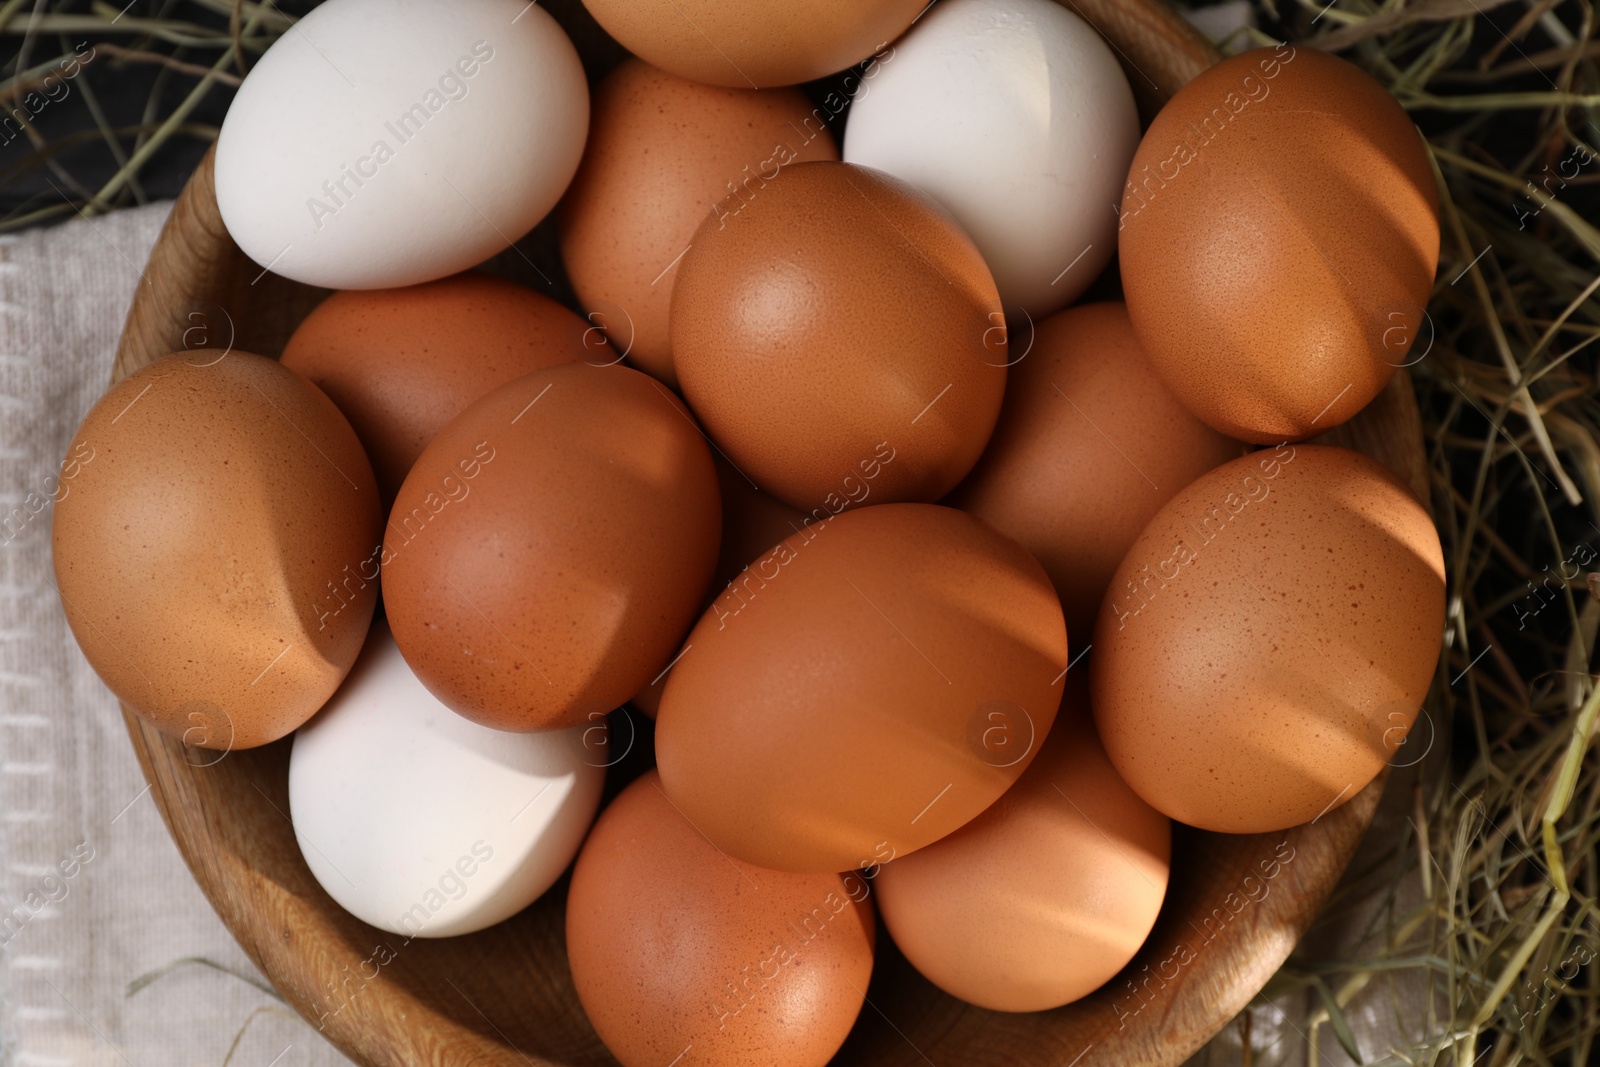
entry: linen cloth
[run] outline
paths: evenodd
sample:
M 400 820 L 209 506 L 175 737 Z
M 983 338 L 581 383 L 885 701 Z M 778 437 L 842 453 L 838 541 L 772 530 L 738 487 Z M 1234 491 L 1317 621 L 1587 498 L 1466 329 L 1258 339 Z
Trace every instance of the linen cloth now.
M 51 496 L 72 490 L 59 476 L 75 428 L 106 386 L 123 320 L 170 204 L 157 204 L 0 239 L 0 1063 L 12 1067 L 179 1067 L 222 1064 L 236 1035 L 244 1031 L 231 1062 L 239 1067 L 325 1067 L 349 1062 L 280 1002 L 247 982 L 206 965 L 184 964 L 129 996 L 131 981 L 187 957 L 199 957 L 262 981 L 195 885 L 148 794 L 114 699 L 94 674 L 73 641 L 53 585 L 50 551 Z

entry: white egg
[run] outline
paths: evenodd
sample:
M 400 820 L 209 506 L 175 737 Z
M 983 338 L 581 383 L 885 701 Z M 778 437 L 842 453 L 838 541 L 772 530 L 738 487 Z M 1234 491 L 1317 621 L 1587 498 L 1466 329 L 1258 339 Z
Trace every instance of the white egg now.
M 316 879 L 341 907 L 370 925 L 411 938 L 452 936 L 482 929 L 518 913 L 548 889 L 572 861 L 596 813 L 604 779 L 603 746 L 586 747 L 585 726 L 544 733 L 509 734 L 478 725 L 450 711 L 418 682 L 380 619 L 348 678 L 327 705 L 294 736 L 289 773 L 290 815 L 302 853 Z
M 239 248 L 264 268 L 310 285 L 349 289 L 394 287 L 424 282 L 469 268 L 504 249 L 538 223 L 558 201 L 576 171 L 587 136 L 589 105 L 586 77 L 571 42 L 550 14 L 524 0 L 328 0 L 294 25 L 261 57 L 241 86 L 221 128 L 215 155 L 215 190 L 222 219 Z
M 1007 311 L 1023 308 L 1036 319 L 1069 304 L 1095 279 L 1116 249 L 1116 205 L 1141 133 L 1131 89 L 1113 53 L 1091 26 L 1053 0 L 944 0 L 933 7 L 865 76 L 851 109 L 843 149 L 844 161 L 880 169 L 907 181 L 934 197 L 961 223 L 986 258 Z

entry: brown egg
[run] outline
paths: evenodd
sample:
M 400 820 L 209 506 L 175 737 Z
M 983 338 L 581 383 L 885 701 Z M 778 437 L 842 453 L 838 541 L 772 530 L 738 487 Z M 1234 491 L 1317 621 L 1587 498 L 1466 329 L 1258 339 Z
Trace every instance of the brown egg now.
M 604 1044 L 625 1067 L 748 1067 L 823 1067 L 841 1046 L 862 1006 L 873 966 L 875 925 L 868 885 L 859 873 L 792 874 L 766 870 L 730 859 L 705 840 L 664 795 L 657 773 L 649 771 L 623 791 L 596 822 L 575 865 L 567 904 L 566 939 L 572 975 L 580 1001 Z
M 791 534 L 799 532 L 813 520 L 768 494 L 760 491 L 723 459 L 714 456 L 722 509 L 722 530 L 720 552 L 711 583 L 702 607 L 709 605 L 737 575 Z M 628 702 L 631 706 L 653 720 L 657 714 L 668 671 L 664 670 Z
M 821 519 L 870 488 L 874 502 L 933 501 L 946 494 L 975 463 L 993 428 L 1004 392 L 1006 353 L 1004 321 L 993 280 L 975 246 L 937 205 L 899 180 L 866 168 L 827 162 L 794 165 L 729 216 L 703 222 L 680 268 L 672 304 L 672 345 L 683 393 L 723 452 L 762 489 Z
M 715 602 L 690 634 L 683 655 L 668 677 L 656 733 L 658 766 L 669 797 L 708 839 L 737 859 L 775 869 L 818 872 L 852 869 L 913 852 L 971 820 L 1017 779 L 1033 755 L 1032 740 L 1048 731 L 1059 703 L 1068 645 L 1057 599 L 1045 573 L 1025 550 L 961 511 L 932 505 L 893 504 L 852 510 L 795 534 L 750 567 Z
M 500 384 L 555 363 L 588 359 L 600 365 L 616 358 L 597 331 L 571 311 L 522 285 L 481 273 L 468 273 L 402 289 L 335 292 L 307 317 L 286 345 L 281 362 L 321 387 L 348 417 L 372 459 L 384 503 L 391 502 L 407 472 L 433 436 L 467 405 Z
M 589 138 L 581 166 L 561 206 L 559 217 L 563 261 L 582 305 L 634 365 L 676 388 L 668 326 L 670 300 L 678 264 L 703 219 L 730 214 L 795 162 L 839 159 L 827 109 L 813 106 L 801 91 L 732 89 L 683 80 L 636 59 L 623 63 L 596 89 Z
M 1061 598 L 1069 635 L 1075 645 L 1088 644 L 1102 594 L 1128 547 L 1164 502 L 1199 475 L 1245 451 L 1243 445 L 1212 430 L 1183 407 L 1161 383 L 1141 351 L 1122 303 L 1099 303 L 1067 309 L 1039 323 L 1025 356 L 1015 352 L 1000 420 L 980 463 L 948 502 L 980 518 L 1027 548 L 1044 566 Z
M 376 603 L 381 516 L 372 469 L 352 428 L 330 400 L 303 378 L 272 360 L 244 353 L 195 352 L 162 358 L 113 385 L 86 416 L 68 453 L 79 464 L 72 491 L 56 504 L 53 528 L 54 573 L 70 627 L 93 668 L 126 706 L 165 732 L 201 748 L 249 749 L 284 737 L 312 716 L 337 689 L 361 649 Z
M 940 841 L 883 867 L 876 880 L 883 922 L 905 955 L 924 976 L 952 995 L 994 1011 L 1046 1011 L 1080 998 L 1107 982 L 1131 960 L 1153 927 L 1167 888 L 1171 848 L 1170 820 L 1140 800 L 1115 772 L 1096 737 L 1080 669 L 1069 672 L 1062 710 L 1034 762 L 1011 789 L 977 818 Z
M 720 508 L 709 449 L 691 416 L 665 386 L 630 368 L 566 363 L 535 372 L 491 391 L 446 426 L 422 454 L 402 487 L 386 528 L 382 565 L 386 614 L 401 652 L 428 690 L 461 715 L 492 728 L 523 731 L 577 725 L 618 706 L 662 670 L 699 607 L 717 555 Z
M 716 464 L 723 519 L 721 548 L 707 605 L 743 570 L 781 542 L 817 520 L 754 486 L 749 479 L 719 457 Z
M 1119 234 L 1121 273 L 1129 313 L 1147 355 L 1174 395 L 1214 428 L 1235 438 L 1262 443 L 1303 439 L 1347 421 L 1383 388 L 1417 336 L 1436 269 L 1439 247 L 1436 186 L 1424 145 L 1408 115 L 1380 85 L 1355 65 L 1324 52 L 1285 45 L 1238 54 L 1204 71 L 1180 90 L 1154 120 L 1136 152 L 1122 200 Z
M 808 0 L 798 3 L 752 5 L 741 0 L 584 0 L 584 5 L 605 30 L 630 51 L 658 67 L 685 78 L 714 85 L 751 89 L 799 84 L 839 71 L 870 57 L 902 34 L 925 8 L 928 0 Z
M 652 720 L 657 718 L 668 671 L 663 671 L 627 700 L 627 704 L 639 713 Z
M 1141 798 L 1173 818 L 1209 830 L 1240 833 L 1273 831 L 1306 822 L 1347 800 L 1373 779 L 1404 741 L 1434 673 L 1443 632 L 1445 593 L 1442 549 L 1427 511 L 1389 471 L 1362 454 L 1336 447 L 1286 444 L 1232 461 L 1202 476 L 1163 507 L 1135 542 L 1115 575 L 1099 616 L 1090 663 L 1094 714 L 1111 762 Z

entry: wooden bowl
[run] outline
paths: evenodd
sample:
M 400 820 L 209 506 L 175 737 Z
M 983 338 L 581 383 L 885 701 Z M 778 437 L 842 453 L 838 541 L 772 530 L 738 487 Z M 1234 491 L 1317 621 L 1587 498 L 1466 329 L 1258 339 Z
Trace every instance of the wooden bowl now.
M 225 755 L 186 747 L 123 710 L 129 735 L 162 816 L 198 883 L 239 943 L 286 999 L 327 1038 L 361 1064 L 413 1067 L 420 1064 L 569 1066 L 613 1063 L 584 1016 L 574 991 L 564 949 L 565 880 L 520 915 L 487 931 L 452 939 L 403 941 L 348 916 L 319 886 L 302 860 L 287 814 L 288 741 Z M 949 998 L 917 975 L 884 936 L 866 1008 L 836 1063 L 843 1065 L 1012 1064 L 1136 1067 L 1177 1064 L 1237 1014 L 1285 959 L 1339 877 L 1374 812 L 1382 779 L 1313 824 L 1268 835 L 1228 836 L 1178 829 L 1170 894 L 1146 947 L 1122 975 L 1088 998 L 1049 1013 L 992 1013 Z M 129 315 L 113 371 L 113 381 L 175 350 L 228 347 L 276 357 L 294 327 L 324 294 L 263 272 L 237 249 L 219 220 L 209 155 L 178 201 L 154 250 Z M 1061 0 L 1100 29 L 1120 53 L 1147 119 L 1177 87 L 1218 58 L 1212 48 L 1157 0 Z M 1426 499 L 1421 421 L 1404 371 L 1369 409 L 1329 439 L 1366 451 L 1397 470 Z M 593 78 L 622 55 L 572 0 L 546 5 L 569 28 Z M 510 273 L 539 271 L 563 278 L 551 236 L 543 226 L 497 263 Z

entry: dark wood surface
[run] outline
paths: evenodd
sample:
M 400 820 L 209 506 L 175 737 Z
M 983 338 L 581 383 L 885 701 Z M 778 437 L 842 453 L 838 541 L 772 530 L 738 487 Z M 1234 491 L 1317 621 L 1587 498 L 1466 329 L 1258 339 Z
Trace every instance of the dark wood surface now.
M 195 878 L 239 943 L 288 1001 L 338 1046 L 363 1065 L 531 1065 L 554 1067 L 612 1063 L 579 1008 L 566 962 L 563 932 L 565 879 L 523 914 L 487 931 L 454 939 L 411 942 L 373 929 L 346 914 L 319 888 L 302 859 L 287 816 L 288 741 L 224 756 L 187 748 L 124 712 L 129 735 L 160 811 Z M 837 1063 L 852 1065 L 1027 1065 L 1161 1067 L 1177 1064 L 1240 1011 L 1287 956 L 1336 883 L 1374 812 L 1382 780 L 1315 823 L 1273 835 L 1227 836 L 1179 829 L 1169 898 L 1148 944 L 1124 975 L 1086 999 L 1053 1012 L 1017 1015 L 988 1012 L 953 1000 L 918 977 L 883 936 L 868 1005 Z M 228 346 L 272 356 L 322 293 L 262 272 L 234 247 L 217 214 L 209 154 L 179 200 L 154 251 L 128 320 L 113 370 L 114 380 L 177 349 Z M 1157 0 L 1062 0 L 1100 29 L 1122 53 L 1145 114 L 1217 57 L 1210 47 Z M 1377 402 L 1330 438 L 1387 462 L 1427 499 L 1421 426 L 1409 380 L 1403 371 Z M 1278 860 L 1277 874 L 1236 913 L 1226 901 L 1270 860 Z M 536 261 L 553 262 L 547 233 L 536 232 L 523 246 Z M 592 65 L 604 46 L 574 35 Z

